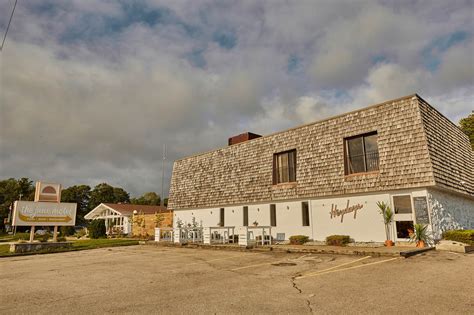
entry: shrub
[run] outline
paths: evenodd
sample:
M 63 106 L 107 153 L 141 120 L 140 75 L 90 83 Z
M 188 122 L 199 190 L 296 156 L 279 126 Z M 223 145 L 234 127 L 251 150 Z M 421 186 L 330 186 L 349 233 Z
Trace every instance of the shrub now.
M 61 226 L 60 229 L 60 234 L 63 236 L 70 236 L 75 234 L 75 231 L 73 226 Z
M 95 239 L 102 238 L 106 237 L 106 231 L 105 220 L 101 219 L 96 219 L 98 220 L 92 220 L 89 225 L 88 230 L 89 228 L 89 236 L 91 239 Z
M 52 235 L 48 232 L 45 233 L 41 235 L 35 235 L 34 239 L 37 240 L 39 240 L 41 242 L 47 242 L 48 240 L 51 236 Z
M 289 241 L 290 239 L 290 244 L 295 245 L 302 245 L 308 241 L 309 239 L 309 237 L 305 235 L 293 235 L 295 236 L 290 236 Z
M 73 235 L 78 239 L 80 239 L 82 237 L 87 235 L 86 229 L 84 228 L 79 230 Z
M 60 242 L 65 242 L 66 240 L 67 239 L 63 236 L 59 236 L 58 238 L 57 236 L 57 241 Z
M 326 238 L 326 245 L 340 246 L 344 246 L 350 242 L 350 236 L 346 235 L 331 235 L 327 237 Z
M 17 233 L 15 234 L 17 235 L 13 236 L 13 240 L 21 240 L 28 241 L 30 237 L 30 233 Z
M 448 240 L 460 242 L 472 245 L 474 245 L 474 230 L 450 230 L 443 232 L 443 239 Z

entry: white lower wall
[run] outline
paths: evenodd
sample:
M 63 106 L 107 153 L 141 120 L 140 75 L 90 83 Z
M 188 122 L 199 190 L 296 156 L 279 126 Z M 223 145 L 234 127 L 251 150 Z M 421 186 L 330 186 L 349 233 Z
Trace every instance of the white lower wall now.
M 409 194 L 413 197 L 427 196 L 429 201 L 428 209 L 431 222 L 433 222 L 433 233 L 435 238 L 439 238 L 441 230 L 456 228 L 474 228 L 474 204 L 471 200 L 440 192 L 436 190 L 418 189 L 358 195 L 350 195 L 333 198 L 316 199 L 280 202 L 273 202 L 276 206 L 276 216 L 277 226 L 272 228 L 272 234 L 275 238 L 277 233 L 284 233 L 286 239 L 293 235 L 305 235 L 314 240 L 324 240 L 327 236 L 337 234 L 348 235 L 356 241 L 361 242 L 382 242 L 386 239 L 384 222 L 377 205 L 377 201 L 383 201 L 391 205 L 393 210 L 393 201 L 392 196 L 397 195 Z M 225 206 L 225 226 L 232 226 L 239 227 L 243 226 L 243 206 L 248 206 L 249 210 L 248 222 L 251 227 L 255 220 L 259 226 L 270 226 L 270 202 L 261 204 Z M 174 226 L 179 219 L 186 225 L 192 222 L 193 216 L 200 227 L 214 227 L 218 225 L 220 208 L 212 208 L 174 211 Z M 354 217 L 354 212 L 346 213 L 341 223 L 341 216 L 331 218 L 331 209 L 336 206 L 339 211 L 348 207 L 358 206 L 356 217 Z M 303 226 L 302 217 L 302 201 L 309 201 L 310 217 L 310 226 Z M 414 214 L 401 215 L 408 220 L 416 221 Z M 395 222 L 391 228 L 391 239 L 395 241 Z
M 458 195 L 451 194 L 443 191 L 432 189 L 428 189 L 428 198 L 431 210 L 431 217 L 434 237 L 440 239 L 443 231 L 457 229 L 474 229 L 474 200 L 466 197 L 462 197 Z
M 377 194 L 373 195 L 355 196 L 310 201 L 313 214 L 314 240 L 324 240 L 327 236 L 336 234 L 343 235 L 348 235 L 356 241 L 366 242 L 373 241 L 385 241 L 385 227 L 382 216 L 377 205 L 377 201 L 383 201 L 390 204 L 390 194 Z M 337 207 L 337 209 L 345 209 L 349 203 L 349 207 L 354 206 L 361 206 L 361 209 L 357 210 L 355 219 L 354 216 L 355 212 L 351 212 L 344 215 L 341 223 L 341 216 L 331 218 L 330 214 L 332 207 Z

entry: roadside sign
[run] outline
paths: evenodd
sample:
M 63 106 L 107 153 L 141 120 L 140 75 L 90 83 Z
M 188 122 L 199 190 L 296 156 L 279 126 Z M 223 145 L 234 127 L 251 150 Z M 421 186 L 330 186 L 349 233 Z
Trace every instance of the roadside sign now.
M 44 202 L 22 201 L 16 201 L 14 205 L 13 226 L 75 226 L 77 203 L 60 203 Z

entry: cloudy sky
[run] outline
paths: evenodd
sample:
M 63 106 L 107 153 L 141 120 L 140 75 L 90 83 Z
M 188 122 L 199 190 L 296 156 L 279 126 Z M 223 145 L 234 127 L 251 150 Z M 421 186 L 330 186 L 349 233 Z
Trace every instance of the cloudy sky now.
M 93 186 L 101 182 L 123 187 L 133 195 L 149 191 L 161 192 L 161 159 L 163 143 L 168 147 L 165 182 L 167 192 L 173 160 L 199 152 L 225 146 L 229 136 L 246 131 L 266 134 L 416 92 L 455 122 L 469 114 L 474 107 L 474 34 L 473 1 L 302 1 L 213 1 L 201 0 L 179 1 L 19 0 L 4 49 L 0 54 L 0 178 L 27 176 L 34 180 L 44 179 L 69 185 L 86 183 Z M 0 33 L 3 37 L 14 0 L 0 0 Z

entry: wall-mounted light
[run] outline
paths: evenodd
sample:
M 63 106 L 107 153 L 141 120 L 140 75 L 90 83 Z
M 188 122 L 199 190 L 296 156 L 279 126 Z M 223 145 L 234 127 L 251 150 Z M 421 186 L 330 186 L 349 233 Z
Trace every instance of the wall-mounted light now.
M 258 211 L 261 209 L 257 208 L 257 212 Z
M 289 208 L 291 207 L 287 206 L 287 210 L 291 209 Z
M 234 213 L 234 210 L 232 210 L 232 213 Z
M 214 212 L 210 211 L 210 215 L 211 214 Z

